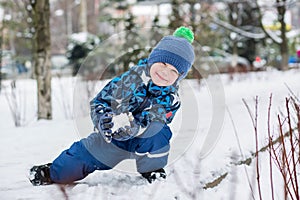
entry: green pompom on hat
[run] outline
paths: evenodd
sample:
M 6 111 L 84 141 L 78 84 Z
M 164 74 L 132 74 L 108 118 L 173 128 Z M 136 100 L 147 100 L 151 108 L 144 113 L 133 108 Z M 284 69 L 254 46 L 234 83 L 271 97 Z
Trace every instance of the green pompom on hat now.
M 182 26 L 178 28 L 177 28 L 173 34 L 173 36 L 180 37 L 182 37 L 186 39 L 191 43 L 194 41 L 194 35 L 192 31 L 192 30 L 189 29 L 189 28 Z

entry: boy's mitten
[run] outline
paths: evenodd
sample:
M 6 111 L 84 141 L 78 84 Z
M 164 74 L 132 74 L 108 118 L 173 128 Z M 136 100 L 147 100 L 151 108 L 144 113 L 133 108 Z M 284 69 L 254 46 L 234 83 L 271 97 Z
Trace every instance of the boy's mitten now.
M 97 127 L 99 131 L 107 142 L 111 142 L 112 136 L 112 131 L 111 129 L 114 125 L 112 121 L 113 114 L 111 108 L 104 108 L 103 114 L 101 114 L 99 120 L 98 127 Z
M 147 179 L 149 183 L 151 183 L 156 180 L 166 179 L 166 173 L 164 169 L 162 168 L 157 170 L 156 170 L 152 172 L 141 173 L 142 176 Z
M 118 128 L 112 135 L 113 138 L 119 141 L 124 141 L 132 138 L 136 135 L 138 134 L 139 130 L 139 126 L 136 122 L 133 116 L 132 117 L 132 113 L 127 113 L 128 119 L 130 123 L 130 126 L 127 125 L 123 127 Z

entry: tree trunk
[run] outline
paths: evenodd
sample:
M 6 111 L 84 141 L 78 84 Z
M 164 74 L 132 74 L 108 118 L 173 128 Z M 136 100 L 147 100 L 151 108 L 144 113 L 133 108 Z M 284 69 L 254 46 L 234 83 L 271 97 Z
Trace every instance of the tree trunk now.
M 281 70 L 287 70 L 288 68 L 288 42 L 286 36 L 286 24 L 284 20 L 286 11 L 286 6 L 285 8 L 286 1 L 284 0 L 283 1 L 277 0 L 278 5 L 279 3 L 283 4 L 277 7 L 278 13 L 278 21 L 280 22 L 281 26 L 280 31 L 281 29 L 281 37 L 282 41 L 280 45 L 280 50 L 282 59 L 281 62 Z
M 34 60 L 34 68 L 37 81 L 38 103 L 38 119 L 52 119 L 52 113 L 51 90 L 51 64 L 50 60 L 51 54 L 50 31 L 50 27 L 49 23 L 50 17 L 50 7 L 49 0 L 39 0 L 37 1 L 31 1 L 31 5 L 33 9 L 33 21 L 34 25 L 35 33 L 33 41 L 34 53 L 33 52 Z
M 80 3 L 80 14 L 79 18 L 80 16 L 79 22 L 80 20 L 80 32 L 87 32 L 87 7 L 86 0 L 81 0 Z

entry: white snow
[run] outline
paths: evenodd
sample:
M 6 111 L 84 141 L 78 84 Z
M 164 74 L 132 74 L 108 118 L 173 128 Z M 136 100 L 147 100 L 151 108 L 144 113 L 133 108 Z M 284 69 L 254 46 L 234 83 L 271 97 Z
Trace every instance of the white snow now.
M 114 127 L 112 128 L 112 132 L 114 132 L 118 130 L 119 128 L 127 126 L 131 127 L 130 126 L 129 119 L 127 114 L 123 113 L 119 114 L 121 115 L 117 115 L 113 116 L 113 120 L 112 122 L 114 123 Z
M 95 172 L 75 185 L 62 186 L 56 185 L 33 187 L 27 178 L 27 173 L 32 165 L 48 163 L 57 157 L 61 151 L 67 148 L 75 141 L 92 131 L 92 126 L 87 114 L 81 118 L 77 117 L 75 120 L 67 119 L 64 109 L 66 103 L 62 104 L 63 97 L 72 102 L 72 93 L 77 89 L 71 78 L 53 79 L 53 103 L 54 119 L 50 121 L 42 120 L 36 122 L 36 86 L 34 80 L 17 80 L 17 87 L 24 92 L 16 93 L 20 95 L 26 95 L 19 99 L 26 99 L 25 126 L 16 128 L 7 102 L 6 95 L 11 95 L 9 87 L 10 81 L 3 81 L 3 88 L 0 95 L 0 136 L 0 199 L 28 199 L 33 200 L 64 199 L 77 200 L 94 199 L 125 199 L 181 199 L 222 199 L 226 200 L 239 199 L 259 199 L 255 177 L 255 161 L 248 165 L 234 165 L 239 161 L 250 156 L 255 150 L 254 130 L 248 113 L 242 99 L 246 101 L 254 113 L 254 98 L 258 95 L 258 121 L 259 143 L 260 147 L 267 145 L 267 117 L 269 97 L 273 94 L 272 111 L 272 129 L 276 129 L 275 117 L 278 112 L 284 110 L 285 98 L 289 93 L 287 85 L 299 96 L 300 91 L 300 70 L 291 70 L 286 72 L 272 71 L 235 75 L 231 81 L 228 75 L 212 76 L 200 84 L 195 80 L 184 80 L 181 86 L 180 93 L 182 101 L 182 108 L 172 125 L 173 134 L 170 157 L 168 165 L 165 169 L 168 175 L 166 180 L 154 182 L 150 185 L 136 173 L 133 161 L 126 161 L 120 164 L 115 170 Z M 270 199 L 268 153 L 261 153 L 260 158 L 261 176 L 263 199 Z M 275 191 L 275 199 L 282 199 L 282 183 L 281 176 L 274 171 Z M 227 174 L 220 184 L 212 188 L 203 189 L 204 185 L 226 173 Z M 79 128 L 83 123 L 87 124 L 84 129 Z M 82 134 L 81 130 L 88 130 L 89 132 Z M 82 92 L 82 100 L 86 98 Z

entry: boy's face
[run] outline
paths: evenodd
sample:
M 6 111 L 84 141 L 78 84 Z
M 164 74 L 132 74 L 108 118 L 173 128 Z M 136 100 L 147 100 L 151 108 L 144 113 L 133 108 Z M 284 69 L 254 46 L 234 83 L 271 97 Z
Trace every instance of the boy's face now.
M 179 76 L 179 72 L 177 70 L 174 66 L 167 63 L 158 62 L 153 64 L 150 69 L 150 75 L 152 80 L 155 85 L 160 86 L 169 86 L 173 84 L 177 80 Z

